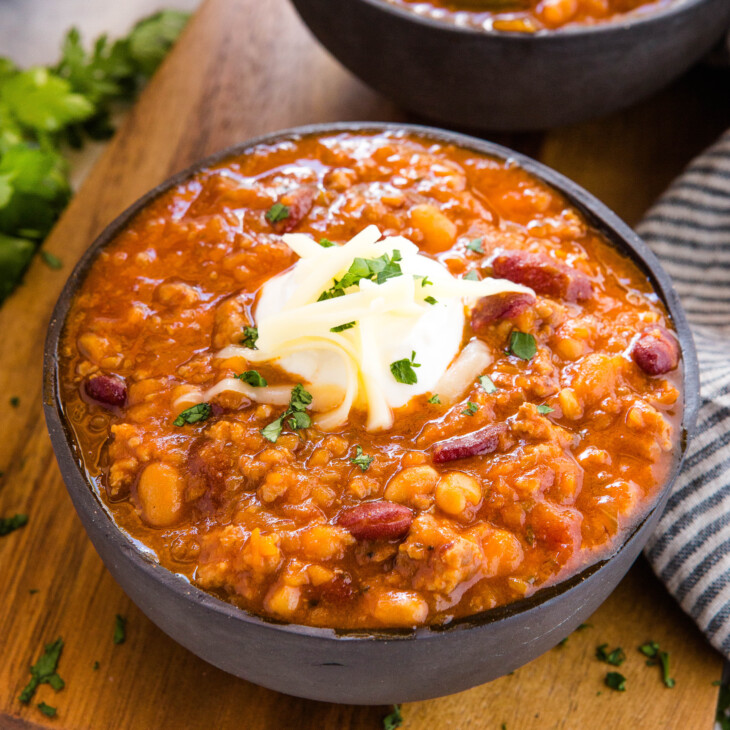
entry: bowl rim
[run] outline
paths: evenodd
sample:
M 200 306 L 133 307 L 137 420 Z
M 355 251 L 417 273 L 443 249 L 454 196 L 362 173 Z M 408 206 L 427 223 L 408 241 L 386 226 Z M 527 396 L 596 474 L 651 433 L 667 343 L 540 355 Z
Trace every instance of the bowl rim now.
M 696 7 L 710 2 L 713 0 L 670 0 L 669 4 L 656 10 L 638 13 L 634 11 L 620 15 L 614 20 L 592 24 L 576 24 L 548 30 L 539 30 L 533 33 L 514 31 L 488 30 L 467 26 L 461 26 L 434 18 L 422 15 L 384 0 L 354 0 L 391 14 L 401 19 L 423 25 L 433 30 L 441 30 L 459 35 L 475 35 L 485 37 L 496 37 L 508 39 L 528 39 L 534 42 L 555 42 L 566 37 L 598 35 L 613 32 L 625 31 L 664 19 L 670 19 L 685 12 L 690 12 Z
M 340 122 L 299 126 L 261 135 L 223 149 L 198 161 L 163 181 L 133 203 L 110 222 L 83 253 L 67 280 L 54 308 L 48 328 L 44 349 L 43 376 L 43 404 L 48 430 L 64 482 L 77 510 L 82 506 L 87 517 L 103 525 L 106 539 L 140 570 L 184 602 L 191 601 L 226 618 L 261 628 L 329 640 L 345 640 L 386 642 L 401 639 L 435 639 L 456 631 L 482 627 L 503 619 L 519 616 L 568 592 L 618 556 L 655 510 L 661 506 L 680 471 L 694 427 L 699 406 L 699 367 L 692 335 L 678 296 L 657 258 L 635 232 L 605 205 L 573 181 L 536 160 L 501 145 L 463 134 L 422 125 L 387 122 Z M 609 551 L 562 580 L 539 589 L 530 597 L 454 620 L 445 625 L 405 628 L 340 629 L 282 622 L 250 612 L 199 588 L 185 577 L 162 566 L 153 554 L 119 527 L 87 478 L 76 449 L 72 429 L 63 415 L 59 389 L 58 351 L 65 322 L 77 290 L 97 256 L 139 212 L 159 196 L 193 176 L 230 158 L 248 153 L 258 146 L 277 144 L 288 139 L 349 133 L 399 133 L 413 135 L 438 143 L 451 144 L 507 162 L 513 163 L 556 190 L 619 250 L 630 257 L 648 277 L 674 323 L 683 357 L 684 410 L 682 416 L 682 435 L 675 453 L 675 465 L 651 506 Z

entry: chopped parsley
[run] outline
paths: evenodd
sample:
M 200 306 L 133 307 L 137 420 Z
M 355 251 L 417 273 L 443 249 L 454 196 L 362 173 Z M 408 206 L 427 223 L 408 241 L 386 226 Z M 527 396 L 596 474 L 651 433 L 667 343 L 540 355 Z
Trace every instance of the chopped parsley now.
M 620 647 L 619 647 L 611 651 L 607 651 L 608 644 L 602 644 L 596 648 L 596 658 L 613 666 L 620 666 L 625 661 L 626 657 L 624 650 Z
M 536 342 L 534 336 L 530 334 L 515 330 L 511 334 L 508 352 L 524 360 L 528 361 L 532 359 L 537 352 Z
M 590 623 L 582 623 L 577 627 L 576 631 L 582 631 L 589 628 L 593 628 L 593 625 Z
M 66 685 L 56 671 L 63 647 L 63 640 L 59 637 L 56 641 L 45 646 L 45 652 L 34 665 L 30 667 L 31 679 L 22 691 L 19 697 L 20 702 L 24 704 L 29 704 L 37 689 L 40 684 L 48 683 L 55 691 L 60 691 Z
M 468 400 L 466 408 L 461 412 L 466 415 L 472 416 L 479 410 L 480 406 L 476 403 L 469 401 Z
M 241 344 L 249 349 L 257 349 L 256 345 L 259 335 L 257 327 L 253 327 L 245 326 L 244 329 L 244 335 L 241 340 Z
M 430 285 L 433 285 L 433 282 L 429 280 L 428 276 L 418 275 L 414 275 L 415 278 L 420 280 L 421 282 L 421 287 L 423 288 Z
M 565 646 L 566 645 L 569 638 L 569 636 L 568 636 L 559 641 L 557 645 L 556 644 L 556 648 L 561 648 Z
M 344 331 L 352 328 L 356 326 L 356 321 L 352 321 L 347 323 L 346 323 L 330 328 L 330 332 L 336 333 Z
M 45 250 L 41 250 L 40 254 L 42 259 L 47 266 L 53 270 L 60 270 L 63 266 L 61 259 L 55 255 Z M 54 712 L 55 715 L 55 709 Z
M 395 249 L 391 256 L 384 254 L 378 258 L 368 259 L 357 257 L 353 260 L 348 270 L 339 281 L 334 279 L 334 285 L 319 296 L 318 301 L 322 301 L 345 295 L 345 289 L 358 285 L 363 279 L 372 281 L 379 285 L 391 278 L 403 275 L 400 264 L 402 257 L 400 251 Z
M 471 241 L 467 244 L 467 249 L 473 252 L 480 254 L 484 254 L 484 250 L 482 244 L 484 239 L 480 238 L 476 238 Z
M 393 706 L 393 711 L 383 719 L 383 730 L 394 730 L 402 725 L 403 721 L 403 718 L 401 710 L 401 705 L 397 704 Z
M 480 281 L 480 279 L 478 273 L 474 270 L 470 270 L 463 278 L 464 280 L 479 281 Z
M 42 701 L 42 702 L 38 703 L 37 707 L 42 713 L 48 717 L 55 717 L 57 713 L 56 708 L 49 705 Z
M 20 399 L 18 396 L 14 396 L 9 399 L 10 406 L 14 408 L 19 408 L 20 404 Z
M 654 641 L 650 641 L 640 646 L 639 651 L 647 657 L 647 666 L 653 666 L 659 664 L 661 668 L 663 682 L 667 688 L 673 688 L 675 685 L 675 679 L 669 676 L 669 653 L 665 651 L 660 650 L 658 643 Z
M 727 713 L 730 709 L 730 685 L 717 681 L 712 684 L 720 687 L 718 698 L 716 713 L 716 721 L 722 730 L 730 730 L 730 715 Z
M 248 370 L 236 376 L 240 380 L 254 387 L 264 387 L 268 384 L 265 378 L 256 370 Z
M 539 405 L 537 406 L 537 410 L 539 413 L 544 415 L 552 412 L 555 410 L 551 407 L 543 404 L 544 405 Z
M 287 409 L 280 417 L 273 421 L 261 430 L 261 434 L 270 442 L 275 443 L 279 437 L 285 424 L 286 424 L 293 430 L 299 430 L 304 428 L 308 428 L 311 424 L 311 417 L 306 413 L 306 409 L 312 402 L 312 395 L 301 386 L 303 385 L 299 384 L 292 389 L 289 405 Z
M 374 459 L 374 457 L 370 456 L 364 454 L 361 446 L 356 444 L 356 455 L 349 460 L 354 465 L 359 466 L 364 473 L 367 470 Z
M 100 664 L 98 660 L 96 662 L 95 660 L 92 666 L 93 671 L 97 671 L 100 667 Z
M 525 533 L 525 538 L 527 542 L 531 547 L 535 545 L 536 540 L 533 528 L 530 526 L 528 526 Z
M 198 422 L 207 420 L 211 415 L 212 409 L 209 403 L 200 403 L 182 411 L 173 422 L 174 426 L 181 427 L 187 424 L 193 424 Z
M 6 518 L 0 518 L 0 537 L 8 534 L 25 526 L 28 522 L 28 514 L 16 514 L 12 517 Z
M 617 672 L 608 672 L 604 680 L 606 686 L 616 691 L 626 691 L 626 678 L 621 674 Z
M 126 639 L 126 618 L 118 614 L 115 617 L 115 623 L 113 637 L 113 642 L 116 646 L 124 643 Z
M 492 394 L 497 391 L 497 387 L 491 379 L 486 375 L 481 375 L 478 379 L 480 385 L 483 390 L 488 394 Z
M 437 304 L 437 300 L 433 297 L 432 296 L 428 296 L 424 298 L 424 301 L 432 305 L 433 305 Z
M 318 244 L 324 248 L 328 248 L 333 247 L 337 244 L 334 244 L 333 242 L 326 238 L 323 238 L 319 240 Z
M 421 367 L 421 365 L 415 362 L 415 351 L 412 351 L 411 358 L 395 361 L 390 364 L 390 369 L 396 381 L 405 384 L 413 385 L 417 383 L 417 376 L 413 368 Z
M 272 225 L 287 219 L 290 214 L 290 208 L 280 202 L 275 202 L 269 209 L 265 215 L 266 220 Z
M 428 399 L 428 403 L 433 404 L 441 404 L 440 398 L 438 394 L 434 394 Z

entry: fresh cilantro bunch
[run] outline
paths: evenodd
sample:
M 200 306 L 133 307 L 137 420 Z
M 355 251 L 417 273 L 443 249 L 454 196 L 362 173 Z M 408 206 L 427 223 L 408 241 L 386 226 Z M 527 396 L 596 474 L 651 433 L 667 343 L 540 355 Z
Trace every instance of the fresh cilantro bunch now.
M 64 40 L 61 59 L 55 66 L 18 69 L 10 59 L 0 57 L 0 303 L 13 291 L 38 247 L 47 235 L 71 197 L 67 163 L 62 153 L 64 143 L 79 148 L 86 138 L 103 139 L 113 132 L 110 116 L 115 103 L 132 99 L 142 85 L 154 72 L 177 37 L 188 18 L 187 14 L 176 11 L 162 11 L 138 22 L 127 37 L 111 42 L 104 35 L 97 39 L 91 51 L 85 50 L 78 29 L 71 29 Z

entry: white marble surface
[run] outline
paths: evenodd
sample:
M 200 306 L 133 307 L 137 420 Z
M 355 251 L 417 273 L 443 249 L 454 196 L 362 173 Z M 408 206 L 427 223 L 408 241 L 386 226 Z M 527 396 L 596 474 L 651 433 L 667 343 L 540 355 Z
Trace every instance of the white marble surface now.
M 0 56 L 8 56 L 19 66 L 54 63 L 58 58 L 61 41 L 67 30 L 72 26 L 78 26 L 88 44 L 101 33 L 107 33 L 112 37 L 123 35 L 137 20 L 160 9 L 169 8 L 192 11 L 199 5 L 200 0 L 0 0 Z

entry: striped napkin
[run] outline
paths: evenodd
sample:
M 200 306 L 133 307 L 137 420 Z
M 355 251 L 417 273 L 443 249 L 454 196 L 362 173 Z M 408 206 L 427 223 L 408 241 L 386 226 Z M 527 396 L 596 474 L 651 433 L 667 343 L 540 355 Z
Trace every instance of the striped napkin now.
M 712 644 L 726 657 L 730 657 L 730 134 L 729 130 L 717 143 L 694 161 L 663 195 L 637 228 L 638 232 L 654 251 L 673 280 L 687 313 L 698 351 L 702 394 L 696 434 L 689 448 L 683 470 L 673 489 L 658 528 L 646 547 L 645 554 L 656 573 L 687 614 L 691 616 Z

